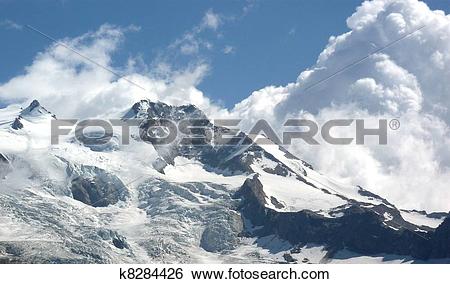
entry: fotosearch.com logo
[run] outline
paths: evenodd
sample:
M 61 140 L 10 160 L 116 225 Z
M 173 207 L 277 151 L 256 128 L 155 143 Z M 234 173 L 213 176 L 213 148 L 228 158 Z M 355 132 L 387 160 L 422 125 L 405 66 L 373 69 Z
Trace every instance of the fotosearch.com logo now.
M 238 127 L 242 119 L 218 119 L 211 121 L 207 119 L 185 119 L 176 121 L 169 119 L 163 118 L 159 119 L 129 119 L 125 120 L 117 119 L 88 119 L 80 121 L 76 119 L 65 119 L 51 120 L 51 145 L 59 144 L 61 136 L 74 135 L 76 140 L 86 145 L 104 145 L 110 142 L 113 137 L 120 137 L 122 145 L 130 144 L 131 133 L 133 128 L 137 129 L 138 135 L 132 138 L 156 145 L 165 145 L 176 143 L 183 145 L 220 145 L 227 146 L 248 145 L 253 143 L 264 144 L 291 145 L 294 140 L 300 140 L 311 145 L 320 145 L 319 140 L 332 145 L 348 145 L 353 143 L 357 145 L 363 145 L 369 136 L 378 139 L 378 145 L 388 145 L 388 129 L 395 130 L 400 129 L 400 122 L 396 119 L 389 120 L 383 119 L 376 120 L 376 127 L 367 127 L 365 119 L 337 119 L 329 120 L 320 125 L 316 121 L 305 119 L 287 119 L 281 127 L 274 129 L 265 119 L 258 120 L 245 135 Z M 342 137 L 331 134 L 337 129 L 351 128 L 352 137 Z M 371 120 L 372 126 L 375 121 Z

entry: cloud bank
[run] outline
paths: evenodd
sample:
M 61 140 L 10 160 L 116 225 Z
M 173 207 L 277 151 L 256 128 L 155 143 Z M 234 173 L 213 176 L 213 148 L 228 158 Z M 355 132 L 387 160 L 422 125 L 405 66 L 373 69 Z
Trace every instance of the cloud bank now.
M 214 106 L 196 87 L 208 71 L 208 66 L 204 64 L 191 65 L 182 70 L 165 69 L 156 76 L 141 71 L 130 58 L 129 64 L 121 69 L 112 66 L 112 55 L 124 39 L 125 33 L 130 32 L 130 28 L 122 28 L 109 25 L 103 25 L 96 31 L 87 33 L 79 37 L 70 39 L 62 39 L 62 43 L 73 48 L 105 68 L 100 67 L 88 61 L 64 47 L 56 43 L 43 52 L 38 54 L 30 66 L 26 66 L 24 74 L 13 78 L 0 86 L 0 100 L 4 103 L 25 103 L 35 98 L 39 100 L 58 116 L 87 118 L 101 115 L 105 116 L 117 114 L 127 108 L 140 99 L 147 98 L 156 101 L 162 101 L 175 105 L 193 103 L 204 109 L 215 110 Z M 104 69 L 112 70 L 117 74 L 126 74 L 121 78 Z
M 212 117 L 237 117 L 245 119 L 243 129 L 259 119 L 265 118 L 275 125 L 281 125 L 287 117 L 305 117 L 321 122 L 334 118 L 366 118 L 370 121 L 380 118 L 398 118 L 402 128 L 390 134 L 388 146 L 367 145 L 335 146 L 328 145 L 310 146 L 299 141 L 291 146 L 291 151 L 313 164 L 318 170 L 347 182 L 360 185 L 385 196 L 400 207 L 446 211 L 450 210 L 450 137 L 449 133 L 450 109 L 450 16 L 441 11 L 432 11 L 422 2 L 415 0 L 375 0 L 365 2 L 347 19 L 348 33 L 331 37 L 328 44 L 320 54 L 315 65 L 300 73 L 297 80 L 285 86 L 270 86 L 254 92 L 231 110 L 223 109 L 206 97 L 197 86 L 209 71 L 209 65 L 198 63 L 181 70 L 174 70 L 169 67 L 157 71 L 165 76 L 156 76 L 140 71 L 132 62 L 121 69 L 112 66 L 112 55 L 123 40 L 128 29 L 107 25 L 94 32 L 62 41 L 105 66 L 127 77 L 121 78 L 93 65 L 59 45 L 55 44 L 36 56 L 32 64 L 26 68 L 24 74 L 0 85 L 0 100 L 7 103 L 24 102 L 36 98 L 58 115 L 82 117 L 113 114 L 123 110 L 144 97 L 177 105 L 188 103 L 196 104 Z M 309 87 L 333 74 L 340 69 L 418 29 L 424 27 L 410 36 L 383 50 L 321 84 Z M 214 31 L 221 25 L 221 18 L 210 10 L 203 18 L 199 27 Z M 176 44 L 183 51 L 183 45 L 193 42 L 188 38 Z M 127 82 L 125 78 L 143 86 L 144 90 Z M 340 129 L 337 134 L 346 136 L 349 130 Z M 184 49 L 187 54 L 201 49 Z
M 450 104 L 450 16 L 441 11 L 431 11 L 425 3 L 414 0 L 374 0 L 363 3 L 347 21 L 349 32 L 329 39 L 329 43 L 319 56 L 315 65 L 301 73 L 296 82 L 280 87 L 271 86 L 254 92 L 251 96 L 235 106 L 233 112 L 252 121 L 262 116 L 275 124 L 279 124 L 287 117 L 306 117 L 321 122 L 334 118 L 365 118 L 372 122 L 379 118 L 397 118 L 402 122 L 400 130 L 389 134 L 389 146 L 332 146 L 324 144 L 315 147 L 297 143 L 291 147 L 292 151 L 310 161 L 323 172 L 352 183 L 361 185 L 385 196 L 401 207 L 450 211 L 450 191 L 447 186 L 450 182 L 450 142 L 449 138 Z M 420 30 L 341 73 L 321 84 L 315 84 L 354 62 L 419 29 Z M 342 136 L 349 130 L 340 130 Z

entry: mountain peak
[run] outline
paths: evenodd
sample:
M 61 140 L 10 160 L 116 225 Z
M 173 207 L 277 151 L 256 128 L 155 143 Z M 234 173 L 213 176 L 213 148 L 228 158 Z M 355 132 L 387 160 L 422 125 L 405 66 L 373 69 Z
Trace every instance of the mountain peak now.
M 34 99 L 31 103 L 29 107 L 34 109 L 35 108 L 40 106 L 40 104 L 38 100 Z
M 175 120 L 179 120 L 183 118 L 206 118 L 205 114 L 193 104 L 190 104 L 178 106 L 169 105 L 165 103 L 159 101 L 153 102 L 149 99 L 142 99 L 134 104 L 126 113 L 123 117 L 123 119 L 142 118 L 167 118 Z
M 135 103 L 132 107 L 132 109 L 136 111 L 136 112 L 141 110 L 147 106 L 147 108 L 150 102 L 151 101 L 147 99 L 143 99 Z
M 133 106 L 123 115 L 122 119 L 134 119 L 138 118 L 138 119 L 147 117 L 147 112 L 150 106 L 151 102 L 149 99 L 141 99 L 141 100 L 133 104 Z
M 23 128 L 24 126 L 22 122 L 21 121 L 21 116 L 20 116 L 16 118 L 15 119 L 11 126 L 14 130 L 18 130 Z
M 33 100 L 27 108 L 21 110 L 19 113 L 15 113 L 16 116 L 10 125 L 14 130 L 19 130 L 25 127 L 26 123 L 39 123 L 46 120 L 51 119 L 57 119 L 55 115 L 42 106 L 38 100 Z
M 33 116 L 50 115 L 54 118 L 56 119 L 56 116 L 54 115 L 44 107 L 42 106 L 38 100 L 34 99 L 27 108 L 23 109 L 20 113 L 20 116 Z

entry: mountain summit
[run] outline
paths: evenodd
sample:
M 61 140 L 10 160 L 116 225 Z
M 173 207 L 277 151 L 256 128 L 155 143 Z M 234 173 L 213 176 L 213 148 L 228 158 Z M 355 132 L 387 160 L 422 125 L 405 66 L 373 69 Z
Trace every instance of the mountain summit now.
M 35 100 L 33 100 L 28 107 L 21 111 L 20 114 L 22 116 L 35 116 L 50 115 L 56 118 L 56 117 L 39 103 L 39 101 Z
M 28 107 L 20 111 L 20 112 L 11 125 L 12 129 L 18 130 L 24 128 L 24 123 L 31 123 L 36 124 L 45 120 L 52 119 L 56 119 L 56 116 L 50 112 L 40 104 L 38 100 L 33 100 Z

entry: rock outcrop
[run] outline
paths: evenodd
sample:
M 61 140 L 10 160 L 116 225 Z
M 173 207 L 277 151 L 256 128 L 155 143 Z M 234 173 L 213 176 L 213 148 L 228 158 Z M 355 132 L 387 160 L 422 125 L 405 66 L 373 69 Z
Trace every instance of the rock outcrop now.
M 450 231 L 450 218 L 445 221 L 435 232 L 423 232 L 413 225 L 403 220 L 397 211 L 382 204 L 369 209 L 364 203 L 352 202 L 350 207 L 343 208 L 340 212 L 340 217 L 329 218 L 308 210 L 303 210 L 296 212 L 282 212 L 267 208 L 263 187 L 256 174 L 247 180 L 237 193 L 236 197 L 242 198 L 241 211 L 244 217 L 249 219 L 254 227 L 258 227 L 258 230 L 251 230 L 253 235 L 258 237 L 275 234 L 295 245 L 314 243 L 325 245 L 331 254 L 342 249 L 347 249 L 365 255 L 386 254 L 409 255 L 419 259 L 427 259 L 431 257 L 450 257 L 449 249 Z M 390 216 L 396 219 L 396 228 L 389 226 L 381 212 L 390 212 Z M 440 253 L 430 254 L 430 248 L 432 243 Z
M 94 207 L 106 207 L 115 204 L 120 201 L 125 201 L 129 194 L 126 185 L 118 178 L 114 175 L 109 173 L 104 170 L 94 166 L 78 165 L 69 165 L 67 169 L 68 175 L 70 178 L 70 188 L 74 199 Z

